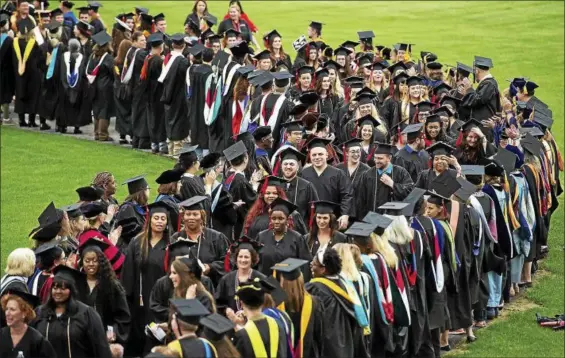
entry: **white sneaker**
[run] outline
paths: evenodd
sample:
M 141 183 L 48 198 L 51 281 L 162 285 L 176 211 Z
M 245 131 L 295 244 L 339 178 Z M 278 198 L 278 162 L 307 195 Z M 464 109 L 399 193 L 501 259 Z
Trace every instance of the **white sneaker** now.
M 15 124 L 13 120 L 14 119 L 9 118 L 7 119 L 3 119 L 2 122 L 3 125 L 13 125 Z

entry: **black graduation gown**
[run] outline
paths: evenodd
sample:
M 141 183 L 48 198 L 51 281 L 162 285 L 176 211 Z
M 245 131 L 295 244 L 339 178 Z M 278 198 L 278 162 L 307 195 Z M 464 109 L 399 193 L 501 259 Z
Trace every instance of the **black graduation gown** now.
M 249 335 L 245 328 L 235 332 L 234 345 L 240 353 L 242 357 L 251 358 L 262 358 L 255 355 Z M 258 330 L 265 347 L 265 351 L 270 355 L 270 335 L 268 323 L 266 318 L 261 318 L 254 321 Z M 272 358 L 287 358 L 287 339 L 285 330 L 279 321 L 275 320 L 278 326 L 278 345 L 276 357 L 269 357 Z
M 109 344 L 106 337 L 106 330 L 102 323 L 100 317 L 93 308 L 77 300 L 71 298 L 68 303 L 66 312 L 58 317 L 53 309 L 46 305 L 40 306 L 37 310 L 37 318 L 32 322 L 32 326 L 50 342 L 58 358 L 84 357 L 101 358 L 111 358 L 111 354 Z
M 282 103 L 278 112 L 277 118 L 272 120 L 273 125 L 271 126 L 273 139 L 273 148 L 275 151 L 281 142 L 281 124 L 287 121 L 289 117 L 289 112 L 292 105 L 288 99 L 287 100 L 284 94 L 274 93 L 269 93 L 265 95 L 260 95 L 251 103 L 250 114 L 251 119 L 257 118 L 258 124 L 260 126 L 266 126 L 274 113 L 274 107 L 281 96 L 285 98 Z M 264 116 L 265 122 L 261 121 L 260 116 L 262 110 L 261 105 L 265 96 L 267 96 L 264 106 Z
M 400 102 L 394 99 L 393 97 L 389 96 L 382 102 L 379 112 L 380 118 L 387 124 L 387 128 L 391 129 L 395 126 L 400 122 Z M 392 132 L 391 135 L 396 134 L 396 130 L 393 134 Z
M 323 320 L 324 308 L 316 297 L 310 296 L 312 299 L 312 313 L 307 321 L 306 329 L 302 343 L 302 347 L 303 351 L 301 357 L 322 357 L 324 338 L 324 327 Z M 286 312 L 290 318 L 294 328 L 294 338 L 293 347 L 297 351 L 300 340 L 302 334 L 301 329 L 301 318 L 304 306 L 297 312 Z
M 233 204 L 233 200 L 231 195 L 222 184 L 218 183 L 214 189 L 213 187 L 210 197 L 210 218 L 211 216 L 210 224 L 210 228 L 222 233 L 231 241 L 233 236 L 233 227 L 237 221 L 237 212 L 235 207 Z M 215 206 L 213 207 L 215 201 L 216 201 Z
M 243 224 L 250 208 L 257 198 L 257 193 L 253 189 L 252 185 L 250 184 L 242 173 L 237 173 L 233 178 L 228 190 L 232 197 L 234 202 L 243 201 L 244 203 L 236 209 L 237 211 L 237 221 L 234 227 L 234 232 L 233 234 L 235 239 L 239 238 L 243 228 Z M 228 173 L 228 177 L 233 174 L 233 172 Z
M 346 235 L 336 230 L 334 230 L 333 234 L 330 240 L 327 245 L 327 247 L 332 247 L 336 244 L 343 243 L 350 243 Z M 312 243 L 310 243 L 310 234 L 304 235 L 304 240 L 307 244 L 309 248 L 309 251 L 312 257 L 314 257 L 320 248 L 320 244 L 317 237 L 313 239 Z
M 237 269 L 224 275 L 220 280 L 217 286 L 214 296 L 218 306 L 218 311 L 222 311 L 219 313 L 225 314 L 225 308 L 231 308 L 235 313 L 242 308 L 238 308 L 238 301 L 235 299 L 236 289 L 239 284 L 239 282 L 236 283 L 237 277 Z M 256 278 L 260 278 L 262 279 L 267 277 L 257 270 L 251 269 L 250 281 Z
M 342 171 L 334 167 L 327 166 L 319 176 L 313 167 L 309 167 L 304 169 L 301 174 L 302 178 L 310 182 L 316 189 L 319 199 L 333 202 L 340 205 L 340 213 L 338 216 L 344 215 L 355 216 L 353 204 L 354 199 L 350 181 L 347 175 Z
M 48 340 L 43 337 L 37 330 L 29 326 L 18 344 L 14 347 L 10 332 L 10 328 L 5 326 L 1 329 L 0 338 L 0 356 L 4 358 L 17 358 L 19 353 L 22 352 L 24 357 L 56 358 L 57 354 Z
M 140 235 L 131 241 L 127 248 L 126 255 L 121 274 L 121 280 L 124 287 L 132 318 L 131 323 L 131 329 L 128 343 L 125 347 L 125 355 L 140 355 L 144 349 L 146 338 L 144 331 L 145 325 L 153 321 L 152 314 L 149 307 L 151 290 L 157 280 L 166 275 L 164 267 L 165 255 L 165 250 L 168 244 L 168 239 L 161 239 L 154 247 L 150 247 L 146 261 L 142 263 L 142 256 L 140 242 Z
M 11 62 L 13 66 L 12 70 L 15 75 L 15 94 L 16 98 L 14 111 L 19 114 L 27 113 L 32 114 L 38 113 L 41 90 L 45 68 L 45 56 L 43 52 L 35 42 L 25 65 L 25 71 L 22 76 L 18 74 L 19 62 L 16 56 L 15 49 L 12 52 L 12 58 Z M 23 39 L 17 39 L 20 47 L 21 55 L 23 61 L 27 41 Z
M 306 291 L 312 295 L 317 297 L 324 309 L 323 321 L 324 333 L 323 350 L 321 356 L 329 358 L 333 357 L 337 358 L 348 357 L 363 357 L 367 354 L 363 336 L 362 329 L 357 322 L 354 311 L 353 305 L 321 283 L 308 282 L 305 287 Z M 346 289 L 340 280 L 332 279 L 327 278 L 344 290 Z
M 270 219 L 268 213 L 260 215 L 256 217 L 249 227 L 246 235 L 252 238 L 256 238 L 259 233 L 269 228 Z M 307 233 L 308 230 L 300 213 L 296 211 L 293 211 L 290 216 L 293 220 L 294 224 L 293 230 L 303 235 Z
M 51 120 L 55 119 L 63 108 L 61 108 L 62 98 L 61 94 L 63 90 L 61 79 L 61 65 L 63 54 L 67 49 L 65 45 L 60 43 L 52 49 L 50 45 L 49 51 L 51 55 L 51 60 L 52 64 L 48 65 L 45 71 L 45 75 L 42 87 L 42 94 L 39 112 L 40 116 Z M 51 77 L 47 79 L 48 70 L 52 65 L 53 71 Z M 57 47 L 57 53 L 54 52 Z
M 377 169 L 373 168 L 363 173 L 358 183 L 357 187 L 354 188 L 355 192 L 355 196 L 356 218 L 364 218 L 369 211 L 379 212 L 378 207 L 390 201 L 402 201 L 410 192 L 414 185 L 410 176 L 404 168 L 392 164 L 392 174 L 390 176 L 394 182 L 392 189 L 380 181 L 381 175 L 377 174 Z
M 414 151 L 410 152 L 405 148 L 400 149 L 392 158 L 392 163 L 398 166 L 400 166 L 406 169 L 412 178 L 413 182 L 417 182 L 418 177 L 420 173 L 427 169 L 430 158 L 428 153 L 424 150 L 417 152 Z
M 157 280 L 152 289 L 150 299 L 150 308 L 156 323 L 157 322 L 168 322 L 170 309 L 169 308 L 169 299 L 174 298 L 174 287 L 171 280 L 168 276 L 164 276 Z M 210 312 L 214 312 L 212 302 L 206 294 L 202 293 L 196 293 L 196 299 L 200 301 Z M 210 279 L 202 275 L 202 283 L 206 282 L 211 285 Z
M 541 213 L 537 212 L 540 205 L 540 192 L 542 189 L 537 185 L 541 185 L 541 179 L 538 174 L 536 179 L 536 174 L 529 165 L 523 165 L 522 171 L 528 184 L 528 190 L 530 194 L 534 208 L 536 208 L 536 224 L 533 231 L 532 240 L 530 244 L 530 252 L 526 259 L 526 262 L 531 262 L 535 259 L 537 259 L 539 245 L 546 240 L 548 233 L 547 226 L 545 225 L 544 218 Z
M 333 94 L 324 98 L 320 98 L 317 103 L 318 113 L 327 115 L 329 119 L 332 118 L 334 112 L 338 110 L 342 106 L 343 102 L 337 95 Z
M 139 138 L 149 138 L 148 122 L 147 115 L 147 107 L 148 99 L 146 89 L 145 82 L 141 80 L 140 76 L 144 61 L 147 55 L 147 51 L 143 49 L 136 51 L 130 51 L 127 55 L 126 59 L 130 67 L 133 66 L 132 75 L 128 85 L 130 86 L 132 95 L 132 103 L 131 105 L 133 136 Z
M 364 172 L 370 169 L 370 167 L 366 164 L 362 162 L 360 162 L 357 168 L 352 172 L 350 172 L 348 168 L 347 163 L 343 162 L 337 165 L 336 168 L 340 170 L 349 177 L 350 180 L 354 188 L 359 184 L 359 181 L 361 177 Z
M 208 355 L 205 346 L 209 344 L 204 341 L 200 338 L 196 337 L 187 337 L 185 338 L 181 338 L 178 342 L 180 346 L 182 354 L 181 358 L 220 358 L 215 356 L 213 352 L 211 352 L 211 355 Z M 211 351 L 210 347 L 207 348 Z
M 163 60 L 160 56 L 154 56 L 154 55 L 149 58 L 147 64 L 146 81 L 147 114 L 149 136 L 151 143 L 159 143 L 166 142 L 166 135 L 165 122 L 163 116 L 164 110 L 164 106 L 161 100 L 163 89 L 163 84 L 157 81 L 161 73 Z
M 269 175 L 273 175 L 271 165 L 270 166 L 269 154 L 265 150 L 257 148 L 255 152 L 256 156 L 255 160 L 257 168 L 265 170 Z
M 428 190 L 432 190 L 432 183 L 438 176 L 433 169 L 427 169 L 420 172 L 416 181 L 414 187 L 423 189 Z M 440 176 L 448 175 L 454 178 L 458 177 L 457 176 L 457 172 L 452 169 L 448 169 L 448 170 L 440 174 Z
M 312 257 L 304 239 L 298 232 L 288 229 L 282 239 L 278 241 L 275 240 L 274 233 L 272 230 L 261 231 L 257 237 L 257 241 L 262 242 L 264 246 L 259 253 L 260 258 L 258 270 L 262 273 L 268 276 L 272 275 L 271 267 L 280 262 L 288 258 L 296 258 L 311 261 Z
M 110 118 L 114 116 L 114 94 L 113 90 L 114 86 L 114 59 L 111 54 L 107 54 L 101 64 L 100 62 L 101 58 L 95 58 L 93 54 L 87 68 L 87 75 L 92 74 L 92 71 L 99 65 L 97 74 L 92 84 L 89 85 L 90 91 L 90 95 L 92 106 L 93 115 L 95 119 L 101 119 L 110 120 Z
M 200 149 L 209 149 L 209 137 L 207 133 L 208 129 L 205 123 L 204 116 L 204 109 L 206 97 L 205 88 L 206 81 L 212 72 L 212 68 L 208 65 L 193 64 L 188 70 L 190 73 L 190 96 L 188 100 L 188 108 L 189 112 L 188 116 L 190 124 L 191 138 L 191 144 L 194 145 L 198 144 Z
M 188 137 L 190 128 L 188 120 L 188 111 L 186 99 L 186 72 L 189 66 L 188 60 L 184 57 L 178 55 L 174 60 L 167 75 L 163 81 L 163 92 L 161 97 L 161 101 L 164 105 L 165 111 L 166 129 L 167 139 L 174 141 L 181 141 Z
M 297 210 L 301 215 L 307 225 L 310 219 L 311 203 L 319 200 L 317 192 L 313 184 L 302 178 L 297 176 L 285 185 L 285 190 L 288 200 L 297 206 Z
M 479 121 L 487 120 L 494 115 L 502 111 L 502 107 L 500 101 L 500 96 L 497 82 L 493 77 L 482 80 L 475 89 L 471 89 L 471 91 L 464 95 L 460 107 L 461 107 L 469 111 L 469 118 L 460 118 L 464 121 L 473 118 Z M 489 142 L 493 142 L 494 137 L 494 133 L 492 129 L 480 126 L 481 131 L 485 134 Z
M 204 183 L 202 178 L 198 176 L 190 176 L 186 174 L 181 177 L 181 188 L 179 198 L 182 201 L 186 200 L 195 196 L 205 196 L 206 194 Z
M 10 36 L 6 36 L 3 41 L 0 47 L 0 104 L 11 103 L 15 92 L 15 79 L 17 71 L 17 67 L 14 67 L 13 60 L 14 62 L 14 57 L 13 40 Z
M 131 101 L 131 92 L 127 84 L 121 84 L 121 74 L 124 69 L 123 64 L 115 66 L 120 73 L 115 73 L 114 86 L 113 84 L 114 94 L 114 104 L 116 113 L 116 122 L 115 126 L 116 130 L 121 136 L 132 135 Z
M 116 342 L 123 345 L 127 343 L 130 330 L 131 317 L 125 294 L 124 288 L 120 285 L 112 285 L 110 292 L 102 292 L 99 284 L 95 286 L 91 292 L 87 284 L 82 289 L 80 301 L 95 309 L 100 316 L 104 329 L 107 330 L 107 327 L 112 326 L 114 334 L 116 335 Z
M 92 120 L 91 116 L 92 104 L 88 95 L 88 83 L 85 72 L 88 59 L 86 55 L 82 54 L 82 61 L 77 69 L 75 64 L 75 69 L 78 80 L 73 88 L 69 82 L 67 74 L 67 66 L 68 66 L 64 59 L 61 62 L 61 81 L 63 88 L 63 94 L 62 109 L 60 117 L 60 123 L 57 123 L 58 126 L 68 126 L 81 127 L 90 124 Z M 73 54 L 69 56 L 72 58 Z
M 361 150 L 361 156 L 360 161 L 370 167 L 374 167 L 374 155 L 377 146 L 374 142 L 367 147 L 367 151 L 362 145 Z
M 207 228 L 203 228 L 203 233 L 198 241 L 198 245 L 193 245 L 190 249 L 191 256 L 199 259 L 202 263 L 210 266 L 210 271 L 207 275 L 212 281 L 215 287 L 219 281 L 221 277 L 225 274 L 224 269 L 224 261 L 227 250 L 230 243 L 225 235 L 215 230 Z M 171 242 L 173 243 L 180 239 L 187 239 L 186 232 L 182 231 L 172 235 Z

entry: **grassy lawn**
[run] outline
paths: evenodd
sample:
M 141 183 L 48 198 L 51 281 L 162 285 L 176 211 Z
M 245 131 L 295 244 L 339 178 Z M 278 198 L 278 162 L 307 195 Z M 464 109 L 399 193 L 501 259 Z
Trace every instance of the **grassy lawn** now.
M 564 2 L 360 2 L 344 1 L 336 2 L 244 1 L 242 6 L 261 31 L 258 37 L 275 28 L 283 35 L 285 47 L 289 52 L 293 40 L 306 32 L 309 22 L 313 20 L 325 23 L 322 37 L 334 47 L 346 40 L 357 40 L 356 31 L 372 29 L 376 35 L 374 43 L 390 46 L 398 41 L 415 43 L 415 57 L 423 49 L 437 54 L 440 62 L 453 65 L 457 61 L 471 65 L 474 55 L 492 57 L 495 67 L 492 72 L 502 88 L 507 85 L 506 79 L 519 76 L 527 76 L 541 87 L 535 93 L 552 108 L 555 119 L 553 131 L 563 152 L 564 34 Z M 160 172 L 173 166 L 170 160 L 121 148 L 83 141 L 67 137 L 26 132 L 4 127 L 1 131 L 1 216 L 2 260 L 16 247 L 27 244 L 27 235 L 37 223 L 36 217 L 51 199 L 58 207 L 77 201 L 76 188 L 90 183 L 95 173 L 105 170 L 113 172 L 118 182 L 145 172 L 151 185 Z M 449 354 L 473 357 L 529 357 L 534 356 L 563 357 L 564 335 L 536 326 L 534 312 L 550 316 L 563 312 L 564 303 L 563 224 L 563 196 L 559 212 L 554 215 L 549 242 L 551 255 L 543 263 L 534 287 L 527 292 L 520 305 L 506 310 L 504 317 L 477 333 L 478 341 Z M 184 19 L 192 7 L 192 1 L 103 1 L 102 15 L 108 27 L 117 13 L 131 11 L 134 6 L 147 6 L 152 14 L 165 12 L 171 33 L 181 31 Z M 209 2 L 210 12 L 221 19 L 227 11 L 227 1 Z M 126 195 L 125 187 L 120 187 L 117 196 L 121 201 Z

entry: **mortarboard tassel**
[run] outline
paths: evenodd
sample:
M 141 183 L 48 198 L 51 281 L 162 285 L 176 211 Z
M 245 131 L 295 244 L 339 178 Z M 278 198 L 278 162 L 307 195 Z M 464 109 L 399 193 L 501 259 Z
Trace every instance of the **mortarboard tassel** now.
M 268 185 L 268 180 L 269 182 L 268 178 L 265 178 L 265 179 L 261 187 L 260 192 L 263 196 L 265 193 L 266 189 Z
M 273 175 L 277 175 L 280 168 L 281 162 L 281 158 L 279 155 L 275 163 L 273 170 Z M 285 135 L 286 137 L 286 134 Z
M 310 212 L 309 223 L 309 229 L 311 230 L 313 226 L 314 216 L 315 215 L 314 212 L 315 209 L 314 202 L 311 202 Z
M 165 272 L 169 272 L 169 253 L 170 251 L 168 245 L 165 251 L 164 262 L 164 270 Z
M 389 80 L 389 96 L 393 96 L 394 92 L 394 82 L 392 78 L 392 76 Z
M 180 213 L 179 214 L 177 220 L 177 231 L 178 233 L 181 229 L 181 225 L 182 219 Z
M 343 157 L 343 162 L 346 163 L 347 163 L 347 157 L 346 148 L 345 144 L 342 145 Z
M 227 273 L 231 271 L 231 244 L 230 247 L 228 247 L 226 255 L 224 261 L 224 271 Z
M 403 137 L 400 130 L 400 126 L 401 125 L 397 126 L 397 134 L 398 140 L 397 140 L 400 145 L 401 145 L 405 144 L 403 142 Z
M 456 142 L 456 147 L 460 147 L 463 141 L 463 131 L 459 131 L 459 132 Z
M 412 123 L 409 124 L 412 124 L 417 123 L 419 111 L 418 107 L 416 107 L 416 110 L 414 115 L 412 119 Z

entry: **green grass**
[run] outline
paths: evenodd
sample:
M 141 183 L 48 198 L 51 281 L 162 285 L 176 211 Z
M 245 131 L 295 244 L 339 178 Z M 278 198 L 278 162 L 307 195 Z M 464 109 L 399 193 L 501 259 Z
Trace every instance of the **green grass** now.
M 555 121 L 553 131 L 563 152 L 564 34 L 564 2 L 463 2 L 363 2 L 341 1 L 331 2 L 243 1 L 244 10 L 260 29 L 258 37 L 275 28 L 282 34 L 285 48 L 291 51 L 291 44 L 300 34 L 305 34 L 310 20 L 325 22 L 323 37 L 332 47 L 348 39 L 357 40 L 356 31 L 372 29 L 376 35 L 374 43 L 390 46 L 398 41 L 415 43 L 415 57 L 423 49 L 437 54 L 440 62 L 453 65 L 457 61 L 471 65 L 474 55 L 492 57 L 495 67 L 492 72 L 502 88 L 507 85 L 506 79 L 525 75 L 540 85 L 536 94 L 552 108 Z M 59 206 L 76 201 L 75 188 L 89 184 L 96 172 L 106 170 L 113 172 L 118 182 L 140 173 L 148 173 L 150 184 L 161 171 L 173 166 L 170 160 L 128 150 L 64 137 L 24 132 L 10 128 L 2 128 L 1 198 L 2 210 L 1 218 L 2 260 L 15 247 L 27 244 L 27 234 L 36 224 L 36 217 L 51 199 Z M 527 293 L 519 311 L 497 321 L 488 328 L 478 332 L 479 341 L 451 354 L 472 357 L 563 357 L 564 335 L 536 326 L 534 312 L 550 316 L 563 312 L 564 303 L 563 224 L 563 197 L 560 197 L 561 209 L 554 215 L 549 243 L 551 249 L 549 257 L 542 264 L 542 274 Z M 132 10 L 134 6 L 147 6 L 153 14 L 163 12 L 167 15 L 168 33 L 180 32 L 185 18 L 192 8 L 192 1 L 103 1 L 101 12 L 106 24 L 110 26 L 116 13 Z M 221 19 L 227 11 L 227 1 L 209 2 L 210 12 Z M 120 187 L 117 196 L 121 201 L 126 195 L 125 188 Z

